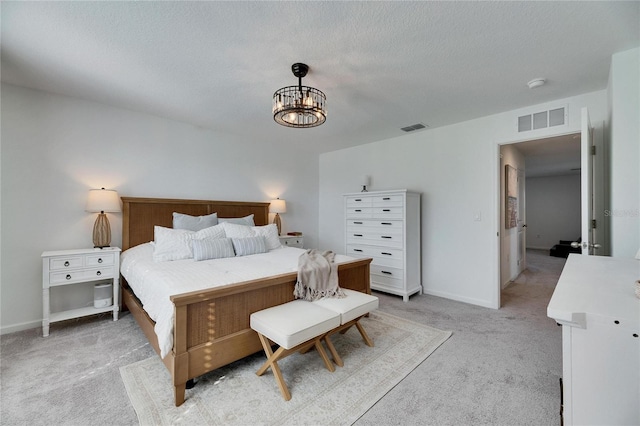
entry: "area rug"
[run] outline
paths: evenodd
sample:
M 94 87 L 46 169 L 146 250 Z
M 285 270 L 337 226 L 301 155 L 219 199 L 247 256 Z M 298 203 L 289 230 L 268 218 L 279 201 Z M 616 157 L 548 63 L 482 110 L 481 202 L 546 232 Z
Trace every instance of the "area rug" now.
M 374 347 L 367 347 L 355 327 L 344 334 L 333 335 L 332 340 L 344 362 L 344 367 L 337 367 L 334 373 L 328 371 L 315 351 L 304 354 L 294 354 L 278 362 L 292 396 L 290 401 L 283 400 L 271 370 L 258 377 L 255 373 L 265 360 L 264 352 L 256 354 L 202 376 L 193 389 L 187 390 L 185 404 L 175 408 L 170 375 L 157 356 L 120 368 L 121 375 L 130 399 L 141 425 L 253 425 L 352 424 L 450 337 L 452 332 L 440 330 L 377 311 L 362 319 L 363 326 L 374 342 Z

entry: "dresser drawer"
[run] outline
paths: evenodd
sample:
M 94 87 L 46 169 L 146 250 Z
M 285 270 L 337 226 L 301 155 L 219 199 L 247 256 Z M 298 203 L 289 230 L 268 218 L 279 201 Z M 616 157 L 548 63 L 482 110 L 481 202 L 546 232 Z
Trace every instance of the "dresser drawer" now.
M 93 266 L 110 265 L 114 265 L 114 253 L 108 254 L 102 254 L 90 255 L 86 256 L 85 261 L 85 266 Z
M 386 232 L 382 233 L 380 229 L 369 230 L 372 228 L 366 228 L 362 230 L 347 230 L 347 244 L 362 244 L 387 247 L 399 249 L 403 249 L 403 237 L 401 233 Z
M 347 229 L 354 231 L 361 229 L 367 228 L 370 230 L 382 230 L 379 232 L 392 232 L 403 233 L 403 220 L 392 220 L 358 219 L 347 219 Z
M 354 207 L 347 207 L 347 209 L 346 214 L 347 218 L 370 218 L 372 217 L 373 209 L 370 207 L 361 207 L 358 206 Z
M 404 289 L 404 283 L 403 279 L 400 279 L 383 276 L 371 275 L 370 281 L 373 288 L 379 286 L 396 289 Z
M 353 197 L 347 197 L 346 200 L 346 206 L 349 207 L 368 207 L 372 206 L 372 198 L 368 196 L 355 196 Z
M 402 250 L 372 246 L 351 244 L 347 244 L 347 255 L 350 255 L 360 257 L 372 257 L 373 261 L 372 264 L 402 268 L 404 263 L 404 258 Z
M 373 217 L 381 219 L 402 219 L 404 216 L 404 210 L 402 206 L 388 206 L 384 207 L 372 207 L 373 213 Z
M 75 257 L 53 258 L 49 259 L 49 269 L 53 271 L 54 270 L 62 270 L 76 268 L 83 266 L 83 257 L 79 256 Z
M 370 268 L 370 274 L 373 275 L 397 279 L 403 279 L 404 275 L 404 270 L 401 268 L 380 265 L 371 263 Z
M 374 207 L 387 206 L 404 206 L 404 199 L 402 195 L 389 195 L 385 196 L 381 195 L 379 196 L 374 196 L 372 199 L 372 203 Z

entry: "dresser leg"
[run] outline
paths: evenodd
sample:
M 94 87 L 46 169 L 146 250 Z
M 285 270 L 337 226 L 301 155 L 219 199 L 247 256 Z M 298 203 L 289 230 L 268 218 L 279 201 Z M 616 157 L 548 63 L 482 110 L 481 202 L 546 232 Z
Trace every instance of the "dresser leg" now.
M 49 321 L 43 319 L 42 324 L 43 337 L 48 337 L 49 335 Z

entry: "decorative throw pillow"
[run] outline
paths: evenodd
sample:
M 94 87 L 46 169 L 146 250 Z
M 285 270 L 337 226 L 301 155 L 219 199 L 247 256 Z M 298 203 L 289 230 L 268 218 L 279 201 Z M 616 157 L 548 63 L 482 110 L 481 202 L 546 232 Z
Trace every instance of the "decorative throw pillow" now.
M 240 218 L 218 218 L 218 223 L 223 223 L 223 222 L 243 225 L 250 226 L 255 226 L 254 218 L 254 214 L 253 214 Z
M 238 256 L 243 256 L 255 254 L 264 253 L 268 251 L 266 247 L 266 242 L 264 236 L 258 236 L 256 237 L 236 238 L 232 238 L 233 246 L 237 257 Z
M 282 247 L 279 237 L 278 232 L 277 225 L 273 224 L 262 226 L 255 226 L 251 228 L 256 236 L 264 236 L 266 240 L 267 249 L 269 250 L 276 249 Z
M 224 228 L 222 224 L 217 225 L 213 226 L 200 230 L 196 232 L 194 237 L 195 239 L 216 238 L 225 238 L 226 234 Z
M 192 241 L 193 255 L 195 261 L 200 261 L 210 259 L 226 258 L 235 256 L 232 240 L 229 238 L 205 238 L 203 239 L 197 239 Z
M 226 237 L 233 238 L 243 238 L 256 236 L 254 232 L 250 226 L 240 224 L 236 224 L 229 222 L 224 222 L 219 225 L 223 227 Z
M 191 242 L 194 238 L 195 234 L 193 231 L 167 228 L 159 226 L 154 226 L 154 247 L 153 260 L 157 262 L 187 259 L 192 257 L 192 246 Z
M 184 229 L 197 232 L 201 230 L 218 224 L 218 220 L 217 213 L 213 213 L 208 215 L 200 216 L 193 216 L 185 214 L 174 212 L 173 215 L 173 229 Z

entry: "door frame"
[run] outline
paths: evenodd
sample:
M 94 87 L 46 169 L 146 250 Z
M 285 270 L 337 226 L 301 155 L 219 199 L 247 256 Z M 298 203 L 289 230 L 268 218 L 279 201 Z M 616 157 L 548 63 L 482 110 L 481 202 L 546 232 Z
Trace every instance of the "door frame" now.
M 493 273 L 494 279 L 494 292 L 492 300 L 492 307 L 499 310 L 501 306 L 501 294 L 502 290 L 501 279 L 501 264 L 502 260 L 501 251 L 501 233 L 502 228 L 501 213 L 501 176 L 503 172 L 501 166 L 501 147 L 505 145 L 517 145 L 518 143 L 574 134 L 581 133 L 581 127 L 569 129 L 565 128 L 564 131 L 552 134 L 532 135 L 523 138 L 498 141 L 494 144 L 493 161 L 493 168 L 494 172 L 493 181 L 494 186 L 493 188 L 495 212 L 494 216 L 495 220 L 494 222 L 496 239 L 493 245 L 494 257 Z

